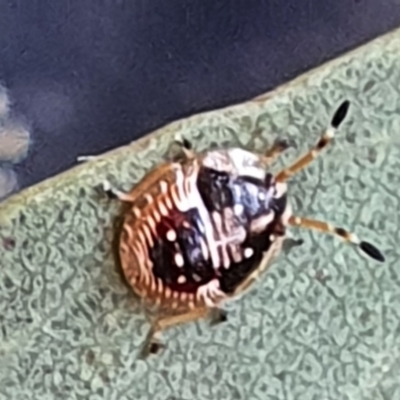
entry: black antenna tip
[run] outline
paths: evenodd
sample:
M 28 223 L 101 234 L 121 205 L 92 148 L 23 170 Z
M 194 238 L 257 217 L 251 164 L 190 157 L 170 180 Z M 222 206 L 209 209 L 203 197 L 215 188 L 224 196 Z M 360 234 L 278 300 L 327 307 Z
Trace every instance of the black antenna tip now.
M 341 123 L 342 123 L 346 116 L 350 105 L 350 102 L 346 99 L 339 107 L 335 113 L 332 119 L 331 124 L 333 128 L 337 129 Z
M 371 244 L 367 242 L 361 242 L 359 245 L 360 249 L 366 253 L 367 255 L 376 260 L 380 262 L 384 262 L 385 260 L 384 256 L 382 254 L 376 247 Z

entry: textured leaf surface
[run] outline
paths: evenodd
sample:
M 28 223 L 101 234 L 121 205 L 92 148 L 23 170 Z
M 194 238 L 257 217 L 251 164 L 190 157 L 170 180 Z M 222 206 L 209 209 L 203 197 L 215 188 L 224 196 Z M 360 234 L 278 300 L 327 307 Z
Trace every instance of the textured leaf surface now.
M 400 399 L 399 325 L 400 275 L 398 266 L 400 161 L 400 34 L 398 30 L 320 68 L 273 92 L 243 104 L 176 122 L 141 140 L 107 154 L 96 161 L 84 164 L 16 195 L 0 205 L 0 399 L 228 399 Z M 215 145 L 241 145 L 262 151 L 278 137 L 297 143 L 276 163 L 276 169 L 292 161 L 316 141 L 344 97 L 352 102 L 349 115 L 329 149 L 311 166 L 291 181 L 290 192 L 294 209 L 300 214 L 324 219 L 353 230 L 361 237 L 378 245 L 388 260 L 382 265 L 362 257 L 353 249 L 328 236 L 297 230 L 293 234 L 304 239 L 304 244 L 281 256 L 259 283 L 242 299 L 229 305 L 229 321 L 210 330 L 204 322 L 169 330 L 164 336 L 169 346 L 162 356 L 144 361 L 136 359 L 149 326 L 136 300 L 123 282 L 112 255 L 113 224 L 120 208 L 99 195 L 94 188 L 106 177 L 122 189 L 129 189 L 152 167 L 166 156 L 173 134 L 180 132 L 193 141 L 195 149 L 202 150 Z

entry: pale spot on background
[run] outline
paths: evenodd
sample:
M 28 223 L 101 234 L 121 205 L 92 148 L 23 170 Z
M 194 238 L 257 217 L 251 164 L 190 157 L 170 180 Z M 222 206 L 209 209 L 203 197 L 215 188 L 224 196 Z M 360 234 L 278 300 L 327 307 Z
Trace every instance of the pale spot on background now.
M 52 80 L 48 81 L 42 79 L 34 83 L 30 81 L 24 81 L 13 87 L 12 91 L 13 97 L 18 98 L 18 105 L 19 109 L 23 110 L 24 114 L 30 121 L 34 121 L 36 129 L 44 134 L 48 134 L 54 136 L 70 133 L 73 128 L 73 124 L 74 116 L 76 112 L 74 104 L 70 96 L 62 85 Z
M 6 89 L 0 85 L 0 201 L 12 194 L 18 189 L 18 180 L 17 175 L 13 170 L 13 164 L 20 162 L 27 156 L 30 143 L 30 131 L 20 122 L 10 116 L 10 100 Z
M 18 182 L 16 174 L 12 169 L 6 168 L 1 168 L 0 171 L 0 199 L 7 197 L 10 194 L 17 189 L 18 185 Z
M 15 163 L 20 161 L 25 158 L 28 152 L 30 139 L 30 135 L 28 130 L 21 125 L 11 121 L 7 121 L 7 122 L 0 124 L 0 160 L 3 162 L 10 162 Z

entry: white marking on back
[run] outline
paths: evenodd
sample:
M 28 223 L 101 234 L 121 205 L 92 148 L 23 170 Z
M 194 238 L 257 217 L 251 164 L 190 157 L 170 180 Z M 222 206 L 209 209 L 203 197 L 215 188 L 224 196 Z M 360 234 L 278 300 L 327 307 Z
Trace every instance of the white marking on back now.
M 164 216 L 168 216 L 169 214 L 165 204 L 163 202 L 161 198 L 158 201 L 158 203 L 159 209 L 162 215 Z
M 286 226 L 288 225 L 290 217 L 292 216 L 292 208 L 288 200 L 286 206 L 286 207 L 282 215 L 281 219 L 283 224 Z
M 180 275 L 177 280 L 178 283 L 181 284 L 182 284 L 186 283 L 186 277 L 184 275 Z
M 268 214 L 260 216 L 259 218 L 253 220 L 250 225 L 250 231 L 256 233 L 258 233 L 264 231 L 268 225 L 269 224 L 273 221 L 275 213 L 271 210 Z
M 203 238 L 200 238 L 200 244 L 202 253 L 205 260 L 208 260 L 209 256 L 209 252 L 208 247 Z
M 247 248 L 244 250 L 244 254 L 245 258 L 249 258 L 254 254 L 254 250 L 251 248 Z
M 165 201 L 167 208 L 171 210 L 173 207 L 172 201 L 170 197 L 169 196 L 165 196 Z
M 183 213 L 193 208 L 197 209 L 201 220 L 200 228 L 205 237 L 209 252 L 214 266 L 219 265 L 219 257 L 215 245 L 213 245 L 213 232 L 210 217 L 198 190 L 197 185 L 197 180 L 199 167 L 197 161 L 193 160 L 192 169 L 188 169 L 185 177 L 181 166 L 178 165 L 175 169 L 176 180 L 171 189 L 171 196 L 175 205 L 179 211 Z
M 215 230 L 218 235 L 217 237 L 214 237 L 214 241 L 215 247 L 221 247 L 222 259 L 222 263 L 225 268 L 228 268 L 230 263 L 229 260 L 228 254 L 226 253 L 226 249 L 223 245 L 221 246 L 219 241 L 219 237 L 223 235 L 223 231 L 222 220 L 221 216 L 219 212 L 213 212 L 212 215 L 213 223 L 214 221 Z M 220 267 L 220 263 L 216 264 L 214 264 L 215 269 L 216 268 Z
M 161 216 L 159 212 L 155 209 L 153 209 L 153 214 L 156 221 L 158 224 L 161 220 Z
M 169 230 L 166 234 L 166 236 L 167 240 L 172 242 L 176 240 L 177 236 L 175 231 L 173 229 Z
M 212 217 L 215 228 L 214 245 L 216 248 L 220 248 L 222 255 L 222 260 L 218 260 L 218 264 L 213 264 L 215 269 L 222 266 L 225 268 L 229 268 L 231 262 L 228 251 L 229 249 L 232 254 L 236 255 L 234 260 L 240 260 L 236 253 L 240 253 L 239 245 L 246 239 L 246 232 L 243 226 L 236 224 L 234 218 L 232 209 L 228 207 L 223 210 L 223 219 L 219 212 L 213 212 Z
M 203 300 L 207 307 L 215 307 L 222 298 L 226 297 L 224 293 L 220 289 L 220 285 L 218 279 L 214 279 L 206 284 L 199 287 L 196 293 L 198 299 Z
M 154 219 L 152 215 L 148 215 L 147 220 L 148 223 L 150 227 L 153 234 L 154 235 L 156 235 L 157 234 L 156 229 L 156 224 Z
M 266 172 L 260 163 L 260 158 L 255 154 L 243 149 L 239 148 L 231 148 L 227 152 L 229 159 L 235 170 L 238 175 L 242 175 L 251 176 L 263 180 Z
M 201 280 L 201 278 L 198 274 L 194 273 L 192 274 L 192 278 L 193 278 L 195 282 L 200 282 Z
M 178 268 L 179 267 L 183 267 L 184 265 L 184 260 L 182 254 L 178 253 L 176 253 L 174 257 L 175 262 Z
M 286 182 L 277 182 L 275 185 L 276 193 L 275 198 L 281 198 L 287 191 L 287 186 Z
M 186 196 L 184 191 L 185 177 L 181 168 L 177 167 L 175 170 L 175 174 L 176 180 L 171 189 L 171 196 L 175 205 L 179 211 L 183 212 L 187 212 L 191 207 L 190 201 L 191 199 Z
M 237 216 L 241 216 L 244 210 L 244 206 L 241 204 L 235 204 L 234 207 L 234 212 Z
M 154 244 L 151 232 L 150 233 L 150 229 L 147 224 L 143 223 L 141 227 L 143 229 L 145 236 L 147 240 L 147 243 L 150 248 L 152 248 Z
M 258 155 L 241 148 L 230 148 L 232 149 L 214 150 L 208 152 L 202 161 L 204 166 L 236 175 L 251 176 L 260 179 L 265 179 L 265 167 L 261 164 L 261 160 Z
M 161 180 L 159 184 L 160 184 L 161 193 L 164 194 L 166 194 L 168 190 L 168 185 L 166 181 L 162 180 Z
M 218 171 L 230 172 L 232 171 L 232 167 L 229 162 L 228 155 L 226 151 L 222 151 L 214 150 L 216 151 L 211 151 L 206 155 L 202 161 L 203 165 L 209 168 L 214 169 Z
M 164 291 L 164 295 L 166 299 L 169 299 L 171 297 L 172 293 L 171 289 L 169 287 L 165 287 Z
M 148 193 L 144 194 L 144 196 L 146 200 L 149 203 L 147 204 L 152 204 L 154 200 L 152 196 Z

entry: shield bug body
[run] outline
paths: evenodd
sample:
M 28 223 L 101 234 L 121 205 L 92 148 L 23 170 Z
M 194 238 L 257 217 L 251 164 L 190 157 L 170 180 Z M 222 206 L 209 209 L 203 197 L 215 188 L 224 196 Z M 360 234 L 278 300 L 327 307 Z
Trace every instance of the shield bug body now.
M 121 192 L 106 183 L 104 188 L 110 197 L 129 203 L 129 208 L 124 217 L 119 243 L 120 260 L 127 281 L 136 293 L 144 299 L 173 311 L 173 315 L 161 317 L 153 323 L 145 348 L 146 352 L 155 352 L 160 346 L 158 335 L 165 328 L 211 315 L 219 322 L 227 317 L 221 307 L 226 300 L 236 298 L 256 280 L 280 251 L 289 226 L 303 227 L 333 234 L 356 246 L 371 257 L 379 261 L 384 261 L 382 254 L 372 245 L 359 239 L 352 233 L 324 222 L 293 215 L 286 194 L 286 180 L 308 165 L 331 140 L 347 113 L 350 102 L 344 101 L 336 112 L 329 127 L 312 149 L 291 166 L 274 175 L 269 170 L 269 165 L 286 147 L 280 142 L 264 154 L 258 154 L 239 148 L 230 148 L 196 153 L 191 148 L 191 144 L 184 138 L 181 143 L 185 156 L 182 160 L 167 162 L 151 171 L 128 193 Z

